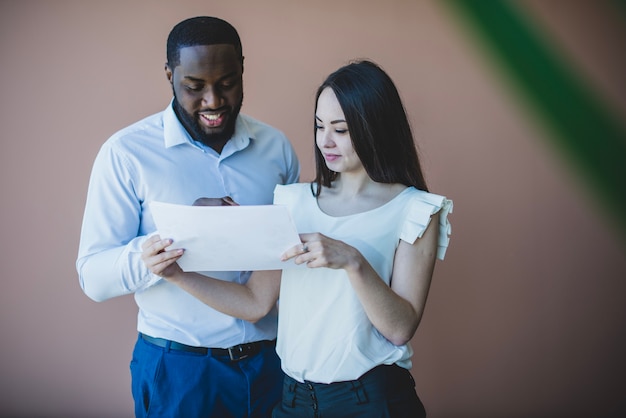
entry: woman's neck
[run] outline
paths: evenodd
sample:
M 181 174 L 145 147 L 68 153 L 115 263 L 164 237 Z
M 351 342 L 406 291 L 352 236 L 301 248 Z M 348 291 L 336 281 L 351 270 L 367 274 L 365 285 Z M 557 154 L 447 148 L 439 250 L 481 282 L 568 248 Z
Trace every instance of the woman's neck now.
M 332 184 L 331 187 L 333 194 L 347 199 L 352 199 L 362 195 L 367 195 L 371 193 L 372 189 L 376 189 L 381 184 L 375 182 L 368 176 L 366 174 L 362 175 L 358 174 L 340 173 Z
M 387 203 L 399 194 L 406 186 L 398 184 L 377 183 L 367 176 L 354 176 L 344 173 L 339 175 L 329 188 L 323 188 L 322 192 L 318 198 L 318 205 L 322 211 L 331 216 L 342 216 L 354 214 L 371 210 L 381 206 Z

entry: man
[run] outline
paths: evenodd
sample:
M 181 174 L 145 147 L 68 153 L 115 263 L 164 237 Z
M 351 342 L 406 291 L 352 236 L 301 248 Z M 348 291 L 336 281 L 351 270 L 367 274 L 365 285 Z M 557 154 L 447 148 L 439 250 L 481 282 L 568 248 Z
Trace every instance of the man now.
M 228 23 L 215 17 L 195 17 L 181 22 L 172 29 L 167 41 L 166 75 L 173 88 L 173 100 L 165 110 L 122 129 L 105 142 L 95 160 L 88 191 L 77 264 L 80 284 L 85 293 L 97 302 L 133 292 L 139 309 L 138 336 L 131 363 L 132 388 L 136 417 L 266 417 L 280 397 L 282 374 L 274 345 L 277 322 L 276 308 L 256 324 L 219 313 L 175 286 L 150 273 L 141 260 L 142 244 L 155 229 L 149 206 L 152 200 L 189 205 L 201 197 L 229 197 L 241 205 L 272 204 L 274 186 L 298 181 L 300 168 L 295 152 L 286 137 L 278 130 L 240 113 L 243 97 L 243 54 L 238 32 Z M 251 272 L 209 272 L 209 276 L 245 284 Z

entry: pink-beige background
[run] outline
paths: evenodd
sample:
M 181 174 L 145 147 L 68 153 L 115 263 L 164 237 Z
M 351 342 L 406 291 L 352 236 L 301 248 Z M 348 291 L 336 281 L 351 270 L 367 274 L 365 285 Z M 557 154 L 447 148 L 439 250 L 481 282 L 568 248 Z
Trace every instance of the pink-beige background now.
M 97 149 L 115 130 L 166 107 L 172 93 L 163 71 L 166 35 L 175 23 L 193 15 L 215 15 L 233 22 L 242 37 L 245 59 L 245 98 L 243 111 L 282 129 L 292 139 L 302 163 L 302 181 L 313 178 L 312 114 L 314 91 L 327 74 L 353 58 L 367 57 L 380 63 L 397 83 L 412 122 L 431 190 L 454 199 L 453 236 L 446 260 L 438 264 L 422 324 L 414 339 L 414 373 L 419 393 L 431 417 L 603 417 L 626 398 L 626 240 L 576 172 L 502 82 L 495 69 L 452 12 L 435 0 L 240 1 L 4 1 L 0 1 L 0 90 L 2 97 L 0 156 L 0 213 L 2 284 L 0 295 L 0 417 L 131 417 L 129 361 L 136 334 L 136 307 L 131 296 L 95 304 L 81 292 L 74 266 L 89 174 Z M 594 88 L 626 120 L 624 13 L 611 1 L 519 1 Z

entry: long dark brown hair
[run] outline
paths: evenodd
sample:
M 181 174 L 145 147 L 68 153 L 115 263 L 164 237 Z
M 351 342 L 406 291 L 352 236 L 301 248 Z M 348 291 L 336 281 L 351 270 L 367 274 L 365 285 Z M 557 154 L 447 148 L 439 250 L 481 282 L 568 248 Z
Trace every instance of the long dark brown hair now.
M 316 111 L 319 96 L 326 87 L 333 90 L 344 114 L 354 149 L 371 180 L 382 183 L 398 183 L 428 191 L 421 167 L 415 143 L 405 109 L 394 83 L 384 70 L 371 61 L 364 60 L 354 62 L 340 68 L 328 76 L 319 88 L 315 98 L 315 107 Z M 328 169 L 320 150 L 315 146 L 316 176 L 312 187 L 316 196 L 320 194 L 322 187 L 329 187 L 338 174 Z

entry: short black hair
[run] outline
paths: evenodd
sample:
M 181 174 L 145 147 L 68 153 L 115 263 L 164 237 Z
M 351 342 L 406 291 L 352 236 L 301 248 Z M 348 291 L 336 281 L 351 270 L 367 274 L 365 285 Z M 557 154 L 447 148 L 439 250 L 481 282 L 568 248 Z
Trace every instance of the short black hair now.
M 325 88 L 332 89 L 344 114 L 354 149 L 371 179 L 381 183 L 397 183 L 415 187 L 428 192 L 409 121 L 400 96 L 391 78 L 380 66 L 369 60 L 359 60 L 343 66 L 328 76 L 318 89 L 315 99 L 315 110 L 320 95 Z M 323 187 L 330 187 L 337 174 L 327 167 L 321 151 L 315 146 L 316 178 L 314 182 L 317 186 L 314 193 L 318 195 Z
M 234 46 L 241 62 L 243 65 L 243 58 L 241 41 L 237 31 L 231 24 L 217 17 L 203 16 L 199 16 L 184 20 L 174 26 L 169 35 L 167 41 L 167 64 L 172 70 L 180 64 L 180 49 L 185 47 L 201 45 L 230 44 Z

